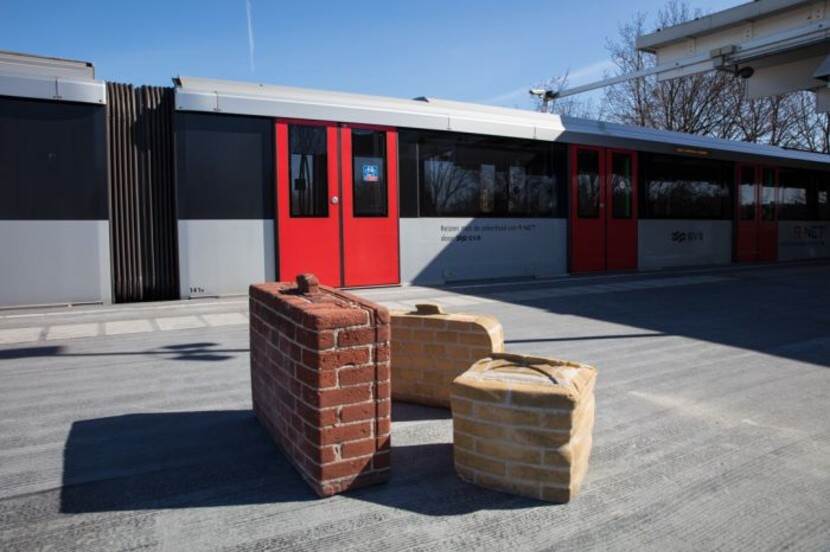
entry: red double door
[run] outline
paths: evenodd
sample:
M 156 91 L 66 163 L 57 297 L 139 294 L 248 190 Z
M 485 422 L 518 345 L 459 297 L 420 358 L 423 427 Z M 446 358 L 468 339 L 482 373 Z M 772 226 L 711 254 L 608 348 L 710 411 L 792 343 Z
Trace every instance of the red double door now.
M 637 269 L 637 157 L 634 151 L 586 146 L 571 146 L 570 153 L 571 180 L 570 197 L 570 272 L 584 272 Z
M 739 262 L 773 261 L 777 260 L 777 225 L 778 169 L 754 165 L 737 165 L 736 170 L 736 219 L 735 260 Z
M 298 273 L 315 273 L 323 284 L 334 286 L 360 286 L 394 284 L 399 283 L 397 169 L 397 134 L 393 129 L 296 120 L 276 120 L 276 181 L 278 268 L 280 281 L 293 280 Z

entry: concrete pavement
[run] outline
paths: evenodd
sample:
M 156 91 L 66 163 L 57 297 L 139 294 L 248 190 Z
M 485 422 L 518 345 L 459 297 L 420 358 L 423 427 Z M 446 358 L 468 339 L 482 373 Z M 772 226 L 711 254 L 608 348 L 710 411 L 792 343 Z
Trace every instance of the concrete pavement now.
M 121 550 L 137 548 L 180 550 L 485 550 L 600 549 L 604 550 L 827 549 L 830 532 L 830 266 L 826 263 L 655 274 L 563 279 L 548 282 L 430 288 L 375 289 L 358 292 L 396 308 L 424 300 L 441 302 L 450 311 L 493 313 L 504 323 L 507 349 L 586 361 L 599 367 L 594 454 L 582 495 L 569 505 L 552 505 L 479 489 L 460 482 L 452 470 L 451 418 L 443 411 L 396 403 L 393 412 L 393 478 L 388 484 L 322 500 L 315 497 L 267 439 L 250 412 L 246 300 L 232 299 L 0 313 L 0 412 L 0 549 Z

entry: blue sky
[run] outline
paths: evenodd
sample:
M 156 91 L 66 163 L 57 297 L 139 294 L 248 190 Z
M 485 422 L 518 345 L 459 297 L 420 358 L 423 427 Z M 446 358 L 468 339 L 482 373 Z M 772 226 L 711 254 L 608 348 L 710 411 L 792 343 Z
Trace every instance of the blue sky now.
M 527 86 L 569 70 L 572 85 L 598 78 L 608 66 L 605 42 L 637 10 L 653 15 L 667 0 L 457 0 L 405 2 L 365 0 L 319 2 L 251 0 L 253 56 L 252 65 L 245 0 L 200 1 L 184 0 L 125 2 L 2 0 L 0 7 L 0 49 L 94 61 L 100 79 L 141 84 L 169 84 L 171 76 L 186 75 L 272 83 L 402 97 L 429 96 L 527 108 Z M 709 12 L 741 4 L 742 0 L 690 0 L 690 5 Z

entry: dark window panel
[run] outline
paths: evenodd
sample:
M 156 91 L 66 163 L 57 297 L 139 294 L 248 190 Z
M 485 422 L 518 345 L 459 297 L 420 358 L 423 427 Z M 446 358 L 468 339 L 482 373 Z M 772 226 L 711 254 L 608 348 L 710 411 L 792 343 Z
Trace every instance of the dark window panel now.
M 353 217 L 388 217 L 388 209 L 386 151 L 386 132 L 362 129 L 351 129 L 353 178 Z
M 398 134 L 399 189 L 399 198 L 400 204 L 399 209 L 401 218 L 413 218 L 418 216 L 419 211 L 418 204 L 419 200 L 418 195 L 419 168 L 418 157 L 418 137 L 420 133 L 416 131 L 401 130 Z
M 762 171 L 762 177 L 761 198 L 762 220 L 767 221 L 772 221 L 776 220 L 776 177 L 775 170 L 770 168 L 764 168 Z
M 738 194 L 739 208 L 738 216 L 740 220 L 754 220 L 756 212 L 756 199 L 755 166 L 741 166 L 739 170 Z
M 290 166 L 289 167 L 290 195 L 290 213 L 292 217 L 328 217 L 328 183 L 327 128 L 322 126 L 312 126 L 290 125 L 288 129 Z
M 598 218 L 600 210 L 600 153 L 595 150 L 578 150 L 577 157 L 577 216 L 580 218 Z
M 106 108 L 102 106 L 8 98 L 0 98 L 0 220 L 108 220 L 106 145 Z
M 640 159 L 641 174 L 640 199 L 641 203 L 640 218 L 680 219 L 731 219 L 733 211 L 732 187 L 735 179 L 734 172 L 734 165 L 718 161 L 663 155 L 641 154 Z
M 537 217 L 564 216 L 564 194 L 565 150 L 564 146 L 532 141 L 462 134 L 419 131 L 402 131 L 400 135 L 401 149 L 401 194 L 402 212 L 414 217 L 416 202 L 419 216 L 449 217 Z M 418 185 L 418 196 L 414 194 L 415 181 Z
M 180 219 L 274 219 L 274 125 L 272 119 L 268 118 L 178 112 L 176 117 L 177 179 L 177 206 Z
M 830 173 L 817 171 L 782 169 L 779 177 L 780 193 L 779 220 L 830 220 Z
M 630 219 L 632 216 L 632 205 L 634 200 L 632 189 L 632 155 L 612 152 L 611 182 L 612 210 L 613 218 L 620 219 Z

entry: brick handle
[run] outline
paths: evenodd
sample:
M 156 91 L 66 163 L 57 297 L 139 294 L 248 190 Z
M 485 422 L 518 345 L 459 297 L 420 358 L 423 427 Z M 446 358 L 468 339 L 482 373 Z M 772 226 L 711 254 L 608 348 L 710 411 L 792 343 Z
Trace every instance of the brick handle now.
M 297 276 L 296 280 L 298 291 L 303 294 L 312 295 L 319 293 L 319 280 L 313 273 L 305 273 Z

